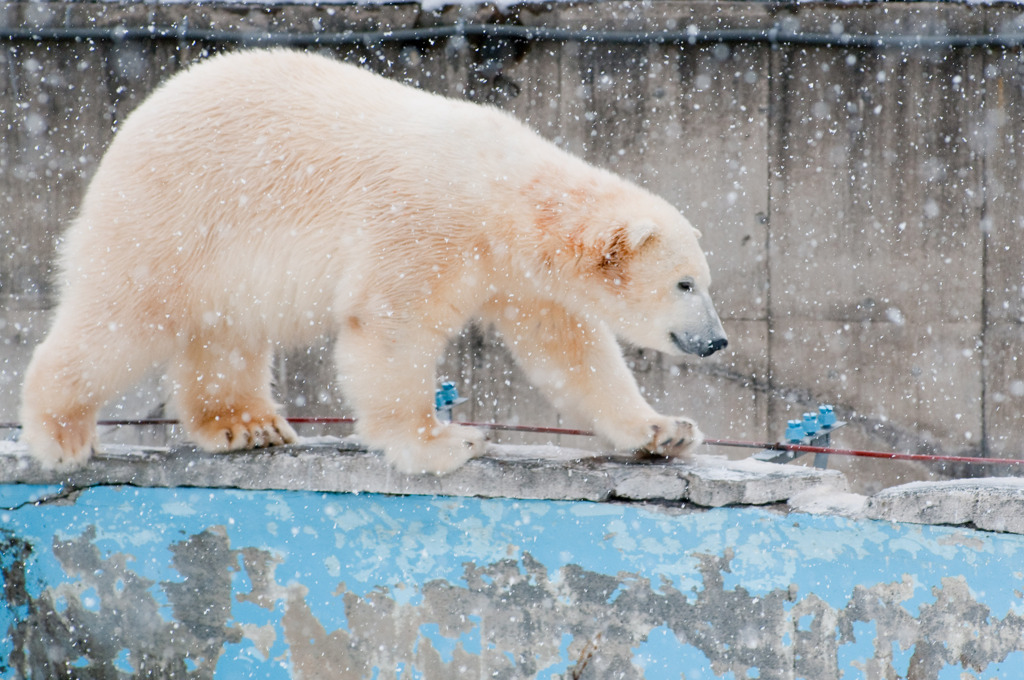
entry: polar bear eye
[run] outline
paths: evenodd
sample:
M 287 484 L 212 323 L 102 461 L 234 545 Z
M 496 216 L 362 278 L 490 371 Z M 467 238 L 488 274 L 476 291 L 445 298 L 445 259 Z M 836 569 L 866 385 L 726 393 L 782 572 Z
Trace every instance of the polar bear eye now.
M 693 279 L 686 278 L 678 282 L 677 287 L 681 292 L 689 293 L 693 291 L 694 285 Z

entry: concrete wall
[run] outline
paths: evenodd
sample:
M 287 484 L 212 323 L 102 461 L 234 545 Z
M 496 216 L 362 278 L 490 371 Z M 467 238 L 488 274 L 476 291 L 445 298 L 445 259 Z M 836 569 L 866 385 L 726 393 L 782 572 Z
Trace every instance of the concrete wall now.
M 340 57 L 431 90 L 505 107 L 559 144 L 654 189 L 676 203 L 704 233 L 719 307 L 732 340 L 729 350 L 708 360 L 679 362 L 640 350 L 629 354 L 645 392 L 666 411 L 687 411 L 713 436 L 760 439 L 780 437 L 784 420 L 820 402 L 831 402 L 852 425 L 842 436 L 848 446 L 1007 457 L 1020 455 L 1024 379 L 1017 361 L 1021 353 L 1024 169 L 1019 121 L 1024 119 L 1024 69 L 1020 47 L 878 48 L 753 43 L 652 45 L 456 38 L 411 42 L 388 40 L 331 48 Z M 20 374 L 54 301 L 48 277 L 57 235 L 72 213 L 114 127 L 155 85 L 185 64 L 229 43 L 185 39 L 72 41 L 7 37 L 0 57 L 0 232 L 4 245 L 0 262 L 0 419 L 13 419 Z M 538 6 L 500 11 L 486 7 L 424 12 L 417 5 L 243 8 L 75 3 L 0 3 L 0 32 L 27 27 L 173 27 L 323 32 L 451 25 L 457 21 L 571 28 L 644 30 L 765 28 L 821 34 L 861 33 L 946 35 L 1021 31 L 1024 9 L 1002 6 L 970 7 L 947 3 L 881 3 L 854 5 L 676 1 Z M 461 414 L 465 419 L 554 424 L 561 421 L 524 382 L 492 334 L 471 328 L 455 341 L 441 369 L 473 396 Z M 277 367 L 282 396 L 292 415 L 344 413 L 339 394 L 330 386 L 329 348 L 325 346 L 282 356 Z M 866 489 L 922 475 L 898 466 L 842 462 Z M 111 409 L 114 416 L 158 412 L 162 399 L 152 382 Z
M 841 473 L 766 463 L 699 459 L 693 464 L 637 462 L 623 459 L 576 460 L 579 451 L 497 446 L 449 477 L 405 477 L 389 471 L 379 457 L 338 442 L 237 455 L 123 450 L 109 453 L 81 472 L 67 477 L 37 470 L 15 445 L 0 448 L 0 678 L 293 678 L 298 680 L 376 678 L 702 679 L 825 680 L 844 678 L 1019 679 L 1024 668 L 1024 487 L 1019 479 L 906 485 L 867 498 L 848 493 Z

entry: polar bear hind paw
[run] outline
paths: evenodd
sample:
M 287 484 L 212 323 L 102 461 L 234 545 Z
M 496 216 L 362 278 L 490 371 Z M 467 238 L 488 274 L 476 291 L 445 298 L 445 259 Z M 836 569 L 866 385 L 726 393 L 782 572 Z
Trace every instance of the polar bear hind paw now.
M 398 471 L 408 474 L 420 474 L 429 473 L 440 475 L 452 472 L 470 459 L 482 455 L 486 444 L 485 435 L 478 429 L 454 424 L 442 424 L 425 438 L 418 438 L 412 443 L 389 443 L 384 446 L 385 457 Z
M 27 443 L 32 456 L 43 469 L 70 471 L 83 467 L 93 454 L 96 440 L 94 421 L 91 415 L 75 414 L 71 416 L 60 416 L 50 414 L 37 418 L 23 414 L 23 429 L 20 441 Z
M 202 423 L 190 433 L 194 441 L 204 449 L 214 452 L 221 452 L 252 449 L 295 443 L 298 439 L 297 434 L 284 417 L 274 413 L 257 416 L 244 412 L 240 414 L 221 415 L 215 416 Z

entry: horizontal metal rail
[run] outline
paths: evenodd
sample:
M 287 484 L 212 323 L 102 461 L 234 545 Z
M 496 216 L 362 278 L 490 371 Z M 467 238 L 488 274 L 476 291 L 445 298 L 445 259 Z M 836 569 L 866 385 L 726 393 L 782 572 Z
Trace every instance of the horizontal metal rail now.
M 724 439 L 706 438 L 704 444 L 710 446 L 734 447 L 833 455 L 940 463 L 961 463 L 983 465 L 1024 465 L 1024 459 L 1008 458 L 983 458 L 979 457 L 887 452 L 814 446 L 796 443 L 772 443 Z M 460 422 L 456 424 L 491 430 L 581 436 L 596 436 L 592 431 L 557 427 L 501 424 L 497 423 Z M 178 420 L 167 418 L 140 418 L 136 419 L 116 419 L 100 420 L 97 424 L 101 426 L 171 426 L 179 424 Z M 292 424 L 354 424 L 357 419 L 350 417 L 295 417 L 286 419 Z M 18 429 L 22 426 L 16 422 L 0 422 L 0 429 Z
M 388 30 L 301 32 L 283 30 L 209 29 L 182 26 L 44 27 L 0 27 L 0 40 L 121 42 L 132 40 L 175 40 L 185 42 L 232 43 L 250 46 L 334 46 L 426 42 L 459 37 L 512 39 L 533 42 L 566 42 L 643 45 L 648 44 L 755 44 L 865 48 L 930 49 L 977 47 L 1014 48 L 1024 46 L 1024 32 L 931 35 L 915 34 L 812 33 L 786 30 L 776 25 L 768 29 L 676 30 L 610 30 L 467 23 L 461 24 Z

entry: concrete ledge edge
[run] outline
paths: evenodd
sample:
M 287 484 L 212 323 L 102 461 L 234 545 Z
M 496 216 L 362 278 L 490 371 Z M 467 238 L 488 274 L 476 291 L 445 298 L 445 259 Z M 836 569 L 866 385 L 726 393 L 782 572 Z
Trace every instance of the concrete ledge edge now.
M 351 439 L 311 438 L 295 445 L 231 453 L 212 454 L 190 446 L 166 449 L 110 445 L 81 469 L 70 472 L 41 469 L 18 442 L 0 442 L 0 485 L 56 485 L 76 489 L 97 486 L 184 487 L 507 498 L 689 504 L 710 508 L 734 505 L 758 506 L 784 504 L 789 511 L 864 519 L 925 524 L 964 525 L 987 531 L 1024 534 L 1024 478 L 996 478 L 913 483 L 886 489 L 870 498 L 851 493 L 845 476 L 839 471 L 701 455 L 689 461 L 619 455 L 596 455 L 592 452 L 556 446 L 489 445 L 486 456 L 473 460 L 449 475 L 406 475 L 393 470 L 378 453 L 370 452 Z

